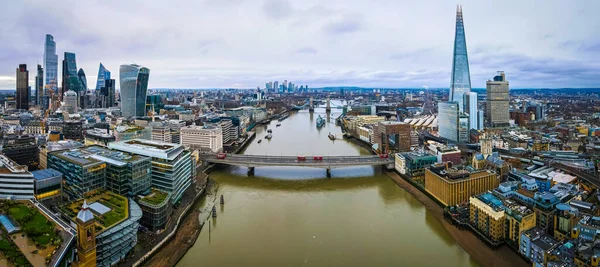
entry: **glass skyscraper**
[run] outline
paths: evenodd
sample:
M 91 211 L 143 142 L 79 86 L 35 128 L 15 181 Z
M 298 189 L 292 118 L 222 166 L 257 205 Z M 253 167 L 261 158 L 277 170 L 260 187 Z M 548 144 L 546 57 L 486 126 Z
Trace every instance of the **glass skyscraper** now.
M 43 67 L 46 71 L 45 86 L 46 90 L 50 89 L 57 93 L 58 83 L 58 79 L 57 81 L 58 73 L 58 56 L 56 53 L 56 43 L 52 35 L 48 34 L 46 36 L 44 47 L 44 54 Z
M 440 136 L 444 138 L 448 139 L 452 141 L 458 142 L 459 138 L 458 128 L 459 126 L 459 104 L 456 102 L 438 102 L 438 131 Z
M 456 17 L 456 24 L 454 48 L 452 71 L 449 100 L 459 103 L 459 108 L 461 112 L 465 111 L 465 105 L 463 102 L 463 98 L 464 94 L 469 93 L 471 89 L 470 75 L 469 68 L 465 35 L 462 10 L 462 6 L 458 6 Z
M 100 90 L 101 88 L 105 86 L 105 81 L 110 79 L 111 77 L 111 72 L 106 69 L 101 62 L 100 64 L 97 79 L 97 81 L 96 90 Z
M 70 90 L 75 92 L 79 94 L 81 90 L 81 83 L 79 79 L 77 66 L 76 65 L 76 58 L 75 53 L 65 52 L 64 57 L 62 64 L 63 69 L 62 70 L 62 87 L 61 96 L 66 92 Z
M 35 105 L 40 105 L 42 110 L 46 109 L 42 105 L 43 94 L 44 96 L 43 87 L 43 70 L 42 66 L 38 64 L 37 67 L 37 73 L 35 79 L 35 97 L 34 101 Z
M 147 93 L 149 74 L 150 69 L 134 64 L 120 65 L 120 79 L 121 103 L 121 109 L 123 117 L 140 117 L 145 116 Z

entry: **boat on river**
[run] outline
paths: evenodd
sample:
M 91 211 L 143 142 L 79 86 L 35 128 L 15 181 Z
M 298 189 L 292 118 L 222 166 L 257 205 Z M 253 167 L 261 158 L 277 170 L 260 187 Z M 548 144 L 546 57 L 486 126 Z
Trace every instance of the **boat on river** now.
M 322 128 L 325 124 L 326 122 L 324 118 L 319 115 L 316 121 L 316 123 L 317 129 L 318 129 Z
M 257 143 L 259 143 L 259 145 L 262 141 L 262 139 L 259 139 Z
M 270 132 L 265 138 L 270 140 L 272 138 L 272 134 Z
M 328 136 L 330 140 L 334 141 L 336 138 L 336 136 L 331 133 L 329 133 Z

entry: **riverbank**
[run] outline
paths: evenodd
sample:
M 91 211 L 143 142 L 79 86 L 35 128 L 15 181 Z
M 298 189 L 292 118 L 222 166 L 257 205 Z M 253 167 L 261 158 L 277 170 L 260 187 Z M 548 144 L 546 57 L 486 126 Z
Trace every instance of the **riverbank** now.
M 531 266 L 512 250 L 506 246 L 502 246 L 495 250 L 488 247 L 484 242 L 479 239 L 471 232 L 467 230 L 460 230 L 446 221 L 443 216 L 443 210 L 441 206 L 407 181 L 394 171 L 390 171 L 384 171 L 388 177 L 403 189 L 407 191 L 423 204 L 427 209 L 442 224 L 444 228 L 461 247 L 473 257 L 476 262 L 484 266 L 497 267 L 509 266 L 514 267 L 524 267 Z
M 201 209 L 195 207 L 196 205 L 194 204 L 191 211 L 183 218 L 180 228 L 177 230 L 175 236 L 165 245 L 158 252 L 154 254 L 150 260 L 145 263 L 145 266 L 155 267 L 170 266 L 175 266 L 195 243 L 203 227 L 204 223 L 199 218 L 201 215 Z M 211 180 L 208 180 L 204 193 L 205 199 L 216 194 L 217 186 L 215 182 Z

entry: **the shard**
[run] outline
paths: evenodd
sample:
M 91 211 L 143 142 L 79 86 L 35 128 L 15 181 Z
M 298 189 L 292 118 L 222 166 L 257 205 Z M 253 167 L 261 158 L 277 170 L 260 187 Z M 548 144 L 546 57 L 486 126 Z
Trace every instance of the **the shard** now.
M 469 67 L 465 34 L 463 17 L 462 6 L 457 6 L 456 23 L 454 47 L 451 82 L 450 89 L 449 101 L 451 101 L 459 103 L 459 108 L 461 112 L 465 112 L 464 101 L 464 95 L 469 93 L 471 91 L 471 87 Z

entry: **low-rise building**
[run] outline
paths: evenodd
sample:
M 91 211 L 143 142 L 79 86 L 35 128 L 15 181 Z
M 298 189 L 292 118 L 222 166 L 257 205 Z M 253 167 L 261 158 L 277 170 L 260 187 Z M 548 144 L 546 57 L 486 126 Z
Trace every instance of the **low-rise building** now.
M 61 151 L 56 151 L 48 153 L 48 168 L 52 168 L 64 174 L 64 184 L 63 188 L 65 193 L 72 199 L 77 199 L 82 198 L 89 192 L 105 188 L 106 180 L 106 162 L 90 157 L 89 153 L 82 152 L 81 150 L 65 150 Z
M 0 198 L 5 199 L 34 199 L 34 182 L 33 175 L 28 170 L 27 166 L 21 165 L 10 159 L 4 155 L 0 154 Z
M 86 205 L 83 198 L 60 206 L 61 213 L 72 222 L 75 226 L 78 219 L 82 223 L 92 218 L 95 230 L 88 238 L 95 238 L 95 250 L 96 266 L 108 267 L 113 266 L 126 259 L 127 255 L 137 245 L 137 233 L 142 215 L 142 211 L 137 203 L 115 193 L 108 191 L 93 191 L 85 197 Z M 80 212 L 83 208 L 88 209 L 83 217 Z
M 143 216 L 141 220 L 141 224 L 146 227 L 151 231 L 158 231 L 156 230 L 164 229 L 171 213 L 172 213 L 172 206 L 170 201 L 171 197 L 169 193 L 159 190 L 153 189 L 151 193 L 145 196 L 139 197 L 137 201 L 141 208 L 143 212 Z
M 34 192 L 36 200 L 41 200 L 54 197 L 60 197 L 62 193 L 62 186 L 63 174 L 53 169 L 44 169 L 32 172 L 35 184 L 35 192 Z
M 470 170 L 466 168 L 459 169 L 455 167 L 449 169 L 448 164 L 441 164 L 431 167 L 425 170 L 425 190 L 431 194 L 435 199 L 445 206 L 466 203 L 471 196 L 494 189 L 499 186 L 499 179 L 497 174 L 491 171 L 484 171 Z
M 523 232 L 522 231 L 519 246 L 519 252 L 533 263 L 533 266 L 546 266 L 548 259 L 548 255 L 560 244 L 559 241 L 550 236 L 542 229 L 537 228 L 533 228 Z
M 425 173 L 425 168 L 437 162 L 437 157 L 429 154 L 417 152 L 406 152 L 395 154 L 395 168 L 400 174 L 405 175 L 411 179 L 418 181 L 423 181 Z
M 185 150 L 183 146 L 179 144 L 167 143 L 162 143 L 154 141 L 139 139 L 109 143 L 109 148 L 134 154 L 146 156 L 152 158 L 152 187 L 167 192 L 171 194 L 171 202 L 174 204 L 180 200 L 185 190 L 191 185 L 194 165 L 190 152 Z
M 223 136 L 221 128 L 213 125 L 206 125 L 202 126 L 188 126 L 181 128 L 180 132 L 181 134 L 181 145 L 188 146 L 194 149 L 207 150 L 217 153 L 223 151 Z
M 94 128 L 94 129 L 85 130 L 84 136 L 85 138 L 85 145 L 98 145 L 105 146 L 110 142 L 111 142 L 115 141 L 115 137 L 113 135 L 109 134 L 107 130 L 103 129 Z

